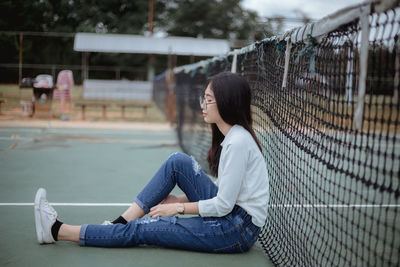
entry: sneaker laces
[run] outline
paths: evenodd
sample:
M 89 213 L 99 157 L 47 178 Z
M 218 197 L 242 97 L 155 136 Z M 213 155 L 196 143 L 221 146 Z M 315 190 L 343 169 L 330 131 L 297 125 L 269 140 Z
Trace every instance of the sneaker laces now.
M 49 203 L 46 199 L 45 199 L 41 201 L 41 211 L 47 214 L 50 218 L 55 219 L 57 218 L 57 212 L 55 210 Z

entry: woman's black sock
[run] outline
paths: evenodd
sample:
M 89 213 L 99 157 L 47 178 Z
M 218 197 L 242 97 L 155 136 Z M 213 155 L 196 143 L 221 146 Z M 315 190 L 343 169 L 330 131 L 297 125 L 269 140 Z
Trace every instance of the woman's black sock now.
M 51 229 L 51 232 L 53 237 L 55 241 L 58 241 L 58 233 L 60 229 L 60 228 L 63 223 L 57 220 L 56 221 L 53 225 Z
M 123 224 L 127 224 L 127 221 L 121 216 L 118 217 L 118 218 L 113 221 L 112 220 L 112 224 L 116 224 L 119 223 Z

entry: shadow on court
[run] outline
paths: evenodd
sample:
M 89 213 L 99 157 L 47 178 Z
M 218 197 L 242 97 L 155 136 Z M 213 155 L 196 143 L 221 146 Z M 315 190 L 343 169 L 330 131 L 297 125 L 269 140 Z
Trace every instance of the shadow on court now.
M 231 255 L 225 254 L 220 255 L 151 247 L 121 248 L 112 249 L 81 247 L 74 243 L 60 242 L 54 245 L 38 245 L 36 238 L 32 204 L 36 190 L 40 187 L 47 188 L 49 203 L 57 203 L 56 209 L 61 221 L 71 224 L 80 224 L 85 223 L 96 224 L 118 217 L 168 156 L 179 149 L 172 130 L 153 131 L 143 130 L 56 128 L 48 128 L 0 127 L 0 167 L 1 171 L 0 188 L 1 217 L 0 224 L 0 264 L 8 266 L 108 266 L 113 265 L 128 266 L 220 266 L 226 264 L 230 266 L 265 266 L 272 265 L 262 250 L 256 246 L 247 253 Z

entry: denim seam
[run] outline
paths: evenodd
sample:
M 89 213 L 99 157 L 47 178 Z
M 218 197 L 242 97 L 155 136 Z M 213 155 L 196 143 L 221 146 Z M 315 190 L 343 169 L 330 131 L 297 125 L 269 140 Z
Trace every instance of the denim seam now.
M 201 197 L 201 196 L 194 185 L 190 180 L 185 174 L 178 170 L 173 169 L 167 177 L 167 179 L 165 179 L 165 183 L 162 185 L 160 190 L 151 198 L 149 202 L 153 201 L 164 189 L 167 185 L 170 178 L 175 173 L 181 174 L 188 182 L 192 187 L 195 190 L 193 190 L 196 194 L 199 200 L 203 199 Z M 144 207 L 145 205 L 146 209 L 146 211 L 148 207 L 147 206 L 143 201 L 141 201 Z
M 177 170 L 174 170 L 174 172 L 181 174 L 191 185 L 194 190 L 193 190 L 197 195 L 198 199 L 201 200 L 201 196 L 196 189 L 196 187 L 194 185 L 187 176 L 183 173 Z
M 161 192 L 162 192 L 168 183 L 169 179 L 172 175 L 174 171 L 170 171 L 172 172 L 168 175 L 167 179 L 165 179 L 165 183 L 164 183 L 159 191 L 155 194 L 154 195 L 150 200 L 149 202 L 153 201 L 160 193 Z M 143 206 L 144 204 L 147 208 L 147 204 L 146 206 L 143 202 Z
M 90 237 L 85 239 L 90 240 L 101 240 L 99 239 L 104 240 L 115 240 L 117 239 L 130 237 L 132 235 L 120 235 L 122 236 L 106 237 Z
M 128 234 L 116 236 L 108 237 L 96 236 L 98 237 L 88 237 L 85 239 L 90 240 L 114 240 L 122 238 L 127 238 L 132 236 L 132 233 L 128 233 Z
M 241 247 L 241 246 L 240 242 L 235 242 L 235 243 L 229 246 L 226 246 L 222 248 L 215 249 L 212 251 L 219 253 L 217 252 L 222 252 L 227 249 L 232 249 L 236 247 L 242 252 L 244 252 Z
M 222 235 L 229 234 L 235 231 L 237 229 L 233 226 L 235 225 L 230 224 L 232 225 L 232 227 L 224 231 L 222 231 L 218 233 L 213 232 L 211 235 L 204 235 L 207 236 L 218 236 Z M 225 217 L 225 218 L 227 220 L 228 220 L 229 223 L 230 221 Z
M 213 235 L 223 235 L 231 233 L 235 231 L 235 228 L 233 227 L 231 228 L 226 231 L 224 231 L 220 234 L 218 233 Z
M 250 245 L 247 239 L 243 233 L 243 232 L 239 225 L 238 224 L 237 228 L 239 231 L 242 238 L 245 242 L 248 248 L 250 249 L 251 246 Z
M 213 233 L 209 235 L 210 234 L 205 234 L 205 236 L 219 236 L 229 234 L 235 231 L 236 230 L 235 227 L 232 227 L 230 228 L 225 231 L 217 232 L 218 233 L 213 232 Z
M 238 226 L 236 227 L 232 221 L 227 218 L 227 219 L 235 229 L 237 229 L 240 234 L 240 235 L 246 244 L 249 249 L 250 249 L 250 245 L 249 245 L 248 241 L 243 234 L 241 228 L 240 230 L 240 226 Z
M 146 232 L 164 231 L 165 232 L 173 232 L 177 233 L 186 234 L 187 232 L 188 231 L 183 231 L 177 230 L 179 231 L 168 229 L 169 228 L 165 228 L 159 229 L 161 228 L 157 228 L 151 229 L 149 228 L 144 231 L 143 230 L 139 230 L 137 231 L 142 233 L 145 232 Z M 228 234 L 235 231 L 237 229 L 234 227 L 231 228 L 226 231 L 223 231 L 219 233 L 205 234 L 203 235 L 207 237 L 218 236 Z
M 162 231 L 165 232 L 171 232 L 184 234 L 188 232 L 184 231 L 178 231 L 165 228 L 158 228 L 150 229 L 151 228 L 147 229 L 144 231 L 142 230 L 136 231 L 141 233 L 148 232 Z

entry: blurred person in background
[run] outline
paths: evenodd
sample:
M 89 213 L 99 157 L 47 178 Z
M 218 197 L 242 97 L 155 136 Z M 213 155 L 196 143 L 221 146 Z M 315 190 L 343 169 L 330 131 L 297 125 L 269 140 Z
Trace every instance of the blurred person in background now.
M 70 114 L 72 110 L 71 89 L 73 88 L 74 84 L 73 74 L 71 70 L 63 70 L 61 71 L 60 71 L 57 78 L 56 89 L 54 92 L 53 98 L 56 99 L 60 99 L 61 103 L 61 120 L 69 120 L 69 114 Z M 67 106 L 68 108 L 66 111 L 65 107 L 65 103 L 67 100 L 68 104 Z

